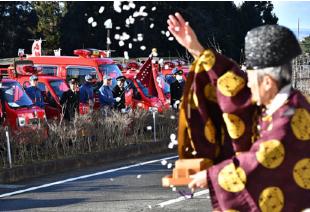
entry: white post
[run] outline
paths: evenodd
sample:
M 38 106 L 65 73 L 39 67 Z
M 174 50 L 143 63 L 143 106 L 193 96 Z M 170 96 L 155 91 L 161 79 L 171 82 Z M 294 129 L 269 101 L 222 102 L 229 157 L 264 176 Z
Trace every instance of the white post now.
M 154 136 L 154 140 L 156 143 L 156 113 L 158 110 L 158 109 L 154 107 L 150 107 L 149 109 L 152 113 L 153 117 L 153 122 Z
M 9 167 L 12 168 L 12 165 L 11 152 L 10 142 L 8 129 L 6 127 L 6 131 L 7 145 L 7 154 L 9 163 Z

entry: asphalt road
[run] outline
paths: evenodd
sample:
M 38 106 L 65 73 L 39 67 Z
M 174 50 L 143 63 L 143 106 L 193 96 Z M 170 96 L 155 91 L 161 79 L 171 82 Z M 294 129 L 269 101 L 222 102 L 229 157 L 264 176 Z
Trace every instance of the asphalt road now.
M 183 196 L 179 193 L 187 190 L 184 188 L 165 188 L 161 187 L 161 178 L 166 175 L 171 173 L 171 169 L 167 167 L 169 163 L 173 164 L 176 159 L 175 155 L 168 154 L 164 155 L 157 155 L 119 162 L 107 165 L 89 168 L 68 173 L 64 173 L 52 176 L 39 178 L 17 184 L 7 185 L 0 185 L 0 211 L 101 211 L 108 211 L 117 212 L 134 211 L 212 211 L 209 197 L 208 190 L 201 190 L 196 192 L 194 197 Z M 163 165 L 162 158 L 170 158 L 165 160 L 167 164 Z

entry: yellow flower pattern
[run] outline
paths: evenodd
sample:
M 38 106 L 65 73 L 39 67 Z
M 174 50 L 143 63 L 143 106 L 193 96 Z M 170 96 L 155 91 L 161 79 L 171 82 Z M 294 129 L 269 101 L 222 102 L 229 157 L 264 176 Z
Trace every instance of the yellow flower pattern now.
M 264 142 L 263 142 L 259 145 L 259 149 L 256 153 L 256 158 L 260 164 L 264 166 L 266 168 L 273 169 L 277 167 L 282 164 L 285 155 L 285 151 L 284 147 L 280 141 L 276 140 L 269 140 Z
M 216 133 L 213 123 L 211 119 L 208 119 L 208 120 L 205 125 L 204 129 L 204 133 L 205 137 L 209 142 L 214 144 L 216 140 L 215 139 L 215 133 Z
M 239 91 L 243 89 L 245 85 L 245 80 L 241 77 L 237 75 L 232 71 L 228 71 L 218 79 L 217 84 L 217 86 L 220 92 L 225 96 L 231 97 L 236 95 L 240 92 Z
M 293 171 L 293 175 L 294 179 L 298 186 L 299 186 L 304 189 L 310 190 L 310 158 L 305 158 L 303 159 L 298 161 L 295 165 Z
M 216 59 L 214 53 L 210 50 L 205 50 L 198 59 L 195 68 L 195 73 L 199 73 L 203 71 L 203 70 L 208 71 L 214 66 Z
M 231 138 L 236 139 L 240 137 L 244 134 L 245 130 L 245 125 L 241 118 L 240 118 L 236 115 L 233 114 L 223 113 L 223 117 L 227 127 L 228 131 L 229 134 Z
M 216 89 L 216 88 L 209 83 L 204 87 L 204 94 L 207 99 L 213 102 L 217 102 Z
M 280 212 L 282 209 L 284 205 L 284 197 L 283 193 L 281 189 L 277 187 L 267 187 L 269 188 L 265 188 L 261 193 L 259 199 L 259 206 L 262 212 Z
M 297 108 L 299 109 L 296 109 L 295 113 L 292 118 L 291 123 L 291 127 L 295 136 L 298 137 L 296 138 L 303 141 L 307 140 L 310 140 L 310 115 L 308 111 L 306 109 L 302 108 Z
M 218 182 L 221 187 L 222 188 L 227 191 L 230 192 L 238 192 L 242 191 L 245 187 L 246 181 L 246 175 L 244 170 L 240 167 L 237 167 L 237 169 L 233 163 L 231 163 L 222 168 L 218 175 Z

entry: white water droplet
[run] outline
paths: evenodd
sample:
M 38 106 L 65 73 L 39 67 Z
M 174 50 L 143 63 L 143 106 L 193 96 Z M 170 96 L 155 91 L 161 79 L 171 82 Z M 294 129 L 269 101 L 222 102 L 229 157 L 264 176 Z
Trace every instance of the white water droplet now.
M 169 41 L 173 41 L 174 39 L 174 37 L 169 37 L 168 39 Z
M 169 150 L 170 149 L 173 149 L 174 145 L 171 141 L 168 145 Z
M 165 35 L 166 32 L 162 30 L 161 33 L 161 34 Z
M 151 10 L 154 11 L 157 9 L 155 6 L 154 7 L 153 6 Z
M 140 179 L 141 177 L 141 175 L 137 175 L 137 179 Z
M 147 130 L 152 130 L 152 126 L 147 126 Z
M 194 150 L 192 153 L 193 156 L 197 155 L 197 152 Z
M 88 23 L 91 24 L 94 20 L 94 18 L 93 17 L 89 17 L 88 19 Z
M 120 39 L 120 35 L 119 34 L 115 34 L 114 37 L 115 40 L 119 40 Z
M 164 167 L 167 163 L 167 160 L 162 160 L 161 163 Z
M 127 11 L 130 10 L 130 6 L 128 5 L 123 5 L 122 9 Z
M 169 37 L 170 35 L 170 31 L 166 31 L 165 33 L 166 37 Z
M 114 181 L 114 179 L 112 178 L 110 178 L 110 181 Z
M 176 118 L 174 117 L 176 116 L 172 115 L 171 114 L 170 119 L 174 120 Z
M 102 12 L 103 14 L 103 12 L 105 8 L 104 6 L 101 6 L 99 10 L 100 15 Z
M 149 27 L 152 29 L 153 27 L 154 29 L 154 23 L 151 23 Z
M 172 187 L 172 191 L 176 192 L 174 191 L 176 191 L 176 187 Z
M 129 49 L 132 49 L 132 43 L 129 43 L 128 46 Z
M 146 46 L 140 46 L 140 49 L 144 51 L 145 49 L 146 51 Z
M 172 168 L 172 163 L 168 163 L 167 167 L 168 169 Z
M 122 28 L 120 26 L 116 26 L 116 30 L 120 30 Z
M 97 22 L 95 21 L 93 22 L 92 23 L 92 27 L 96 27 L 97 26 Z
M 119 43 L 120 48 L 122 45 L 123 47 L 125 43 L 124 42 L 124 41 L 120 40 Z
M 171 135 L 170 133 L 170 140 L 172 141 L 176 139 L 176 135 L 172 133 Z
M 180 26 L 179 28 L 178 26 L 173 29 L 178 32 L 179 30 L 180 32 Z

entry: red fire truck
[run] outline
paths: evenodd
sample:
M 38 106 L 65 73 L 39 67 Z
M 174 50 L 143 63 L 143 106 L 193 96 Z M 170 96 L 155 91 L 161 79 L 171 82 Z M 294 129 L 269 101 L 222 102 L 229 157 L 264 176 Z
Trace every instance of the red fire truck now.
M 10 79 L 2 79 L 0 90 L 0 118 L 2 126 L 7 126 L 15 138 L 16 142 L 22 143 L 37 142 L 41 142 L 47 138 L 47 128 L 45 124 L 45 114 L 44 109 L 34 106 L 31 100 L 25 92 L 20 84 L 16 80 Z M 34 132 L 36 129 L 36 135 L 42 139 L 37 140 L 29 136 L 30 132 Z
M 127 104 L 131 105 L 131 107 L 135 108 L 140 107 L 149 110 L 149 108 L 154 107 L 160 112 L 170 107 L 169 85 L 165 82 L 165 77 L 160 71 L 159 65 L 152 62 L 152 57 L 149 57 L 141 67 L 138 71 L 134 69 L 127 71 L 124 75 L 127 79 L 127 83 L 129 88 L 131 88 L 132 92 L 132 96 L 129 100 Z
M 42 71 L 38 68 L 34 67 L 32 61 L 26 60 L 21 60 L 19 61 L 15 61 L 14 67 L 8 68 L 8 74 L 10 78 L 15 79 L 25 88 L 29 87 L 30 85 L 29 79 L 32 74 L 36 74 L 38 77 L 38 87 L 41 91 L 44 98 L 45 110 L 47 119 L 59 119 L 62 112 L 62 108 L 60 104 L 60 99 L 63 93 L 69 89 L 69 87 L 65 80 L 59 77 L 42 74 Z

